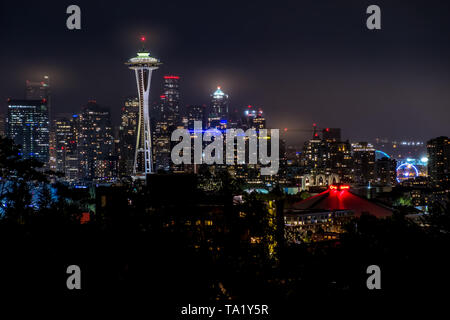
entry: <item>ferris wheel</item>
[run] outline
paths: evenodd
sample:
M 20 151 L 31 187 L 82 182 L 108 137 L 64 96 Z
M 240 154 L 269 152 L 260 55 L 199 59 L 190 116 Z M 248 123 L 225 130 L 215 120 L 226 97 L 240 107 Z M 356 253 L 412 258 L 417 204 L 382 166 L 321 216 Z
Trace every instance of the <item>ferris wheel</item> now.
M 418 177 L 419 176 L 419 172 L 417 168 L 412 164 L 408 163 L 404 163 L 399 166 L 398 166 L 396 170 L 397 176 L 397 180 L 399 183 L 406 180 Z

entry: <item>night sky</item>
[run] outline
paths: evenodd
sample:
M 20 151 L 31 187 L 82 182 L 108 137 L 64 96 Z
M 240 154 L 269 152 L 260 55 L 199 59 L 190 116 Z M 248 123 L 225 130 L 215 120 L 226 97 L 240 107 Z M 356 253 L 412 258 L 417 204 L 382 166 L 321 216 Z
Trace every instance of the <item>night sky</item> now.
M 1 54 L 0 99 L 24 98 L 25 80 L 39 79 L 47 73 L 51 78 L 53 106 L 56 112 L 76 112 L 90 99 L 96 99 L 99 104 L 110 107 L 116 121 L 124 97 L 137 94 L 134 75 L 123 63 L 139 49 L 139 36 L 145 33 L 151 54 L 165 63 L 153 76 L 153 98 L 161 94 L 161 79 L 164 74 L 176 74 L 182 77 L 182 104 L 206 104 L 218 84 L 231 97 L 231 106 L 255 105 L 265 110 L 271 128 L 309 128 L 314 121 L 321 127 L 341 127 L 345 138 L 360 140 L 384 137 L 395 139 L 425 140 L 440 135 L 449 135 L 450 105 L 450 1 L 349 1 L 324 0 L 304 1 L 133 1 L 29 1 L 1 1 L 0 8 L 0 32 Z M 371 4 L 380 5 L 382 12 L 382 30 L 371 31 L 366 28 L 366 7 Z M 66 28 L 66 9 L 71 3 L 81 6 L 82 30 L 72 31 Z M 291 142 L 305 139 L 309 135 L 291 133 L 288 138 Z

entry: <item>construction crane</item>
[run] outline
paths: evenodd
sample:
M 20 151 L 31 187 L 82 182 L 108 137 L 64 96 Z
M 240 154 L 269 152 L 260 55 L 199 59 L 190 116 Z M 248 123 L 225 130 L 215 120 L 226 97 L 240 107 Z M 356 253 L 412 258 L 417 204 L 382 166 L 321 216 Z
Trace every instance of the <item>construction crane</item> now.
M 307 132 L 312 133 L 312 139 L 316 139 L 321 137 L 319 137 L 319 132 L 324 130 L 328 132 L 329 128 L 319 128 L 316 123 L 313 123 L 312 127 L 311 129 L 297 128 L 284 128 L 284 133 L 293 132 Z

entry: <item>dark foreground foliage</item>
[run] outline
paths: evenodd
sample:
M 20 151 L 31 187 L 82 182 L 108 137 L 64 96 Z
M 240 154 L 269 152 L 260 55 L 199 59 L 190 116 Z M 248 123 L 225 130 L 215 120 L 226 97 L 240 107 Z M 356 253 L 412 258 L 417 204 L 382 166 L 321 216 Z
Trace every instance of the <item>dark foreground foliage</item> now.
M 19 159 L 11 160 L 15 153 L 4 140 L 2 145 L 8 150 L 0 157 L 2 168 L 2 180 L 12 176 L 16 185 L 13 194 L 8 193 L 8 206 L 0 220 L 1 263 L 0 268 L 1 294 L 25 302 L 39 300 L 75 302 L 81 308 L 85 302 L 109 301 L 109 308 L 115 308 L 111 301 L 134 302 L 139 309 L 157 308 L 164 311 L 167 319 L 179 318 L 180 306 L 196 303 L 200 305 L 234 303 L 269 304 L 273 311 L 272 316 L 287 313 L 298 314 L 299 310 L 316 310 L 317 306 L 336 304 L 343 308 L 353 308 L 356 301 L 383 306 L 394 301 L 412 301 L 421 297 L 439 297 L 441 290 L 448 287 L 450 264 L 447 258 L 450 239 L 448 206 L 437 206 L 425 222 L 427 226 L 421 227 L 398 214 L 389 219 L 378 220 L 371 216 L 363 216 L 347 225 L 347 232 L 337 241 L 314 243 L 288 247 L 279 241 L 273 254 L 269 254 L 265 243 L 253 246 L 244 235 L 250 233 L 262 235 L 272 232 L 267 228 L 267 211 L 263 200 L 251 194 L 242 206 L 233 205 L 233 196 L 237 187 L 230 180 L 223 184 L 223 188 L 214 194 L 205 194 L 195 189 L 187 195 L 177 194 L 165 195 L 164 189 L 157 196 L 153 190 L 124 187 L 112 196 L 113 201 L 98 204 L 97 212 L 88 223 L 80 224 L 80 215 L 93 204 L 61 185 L 51 185 L 57 189 L 58 200 L 51 200 L 44 186 L 39 207 L 29 207 L 29 191 L 26 182 L 41 183 L 49 187 L 51 175 L 36 171 L 39 167 L 29 163 L 25 171 Z M 220 208 L 221 216 L 212 230 L 201 225 L 187 227 L 186 221 L 196 221 L 204 218 L 197 203 L 216 205 Z M 382 291 L 369 291 L 366 286 L 366 267 L 374 264 L 380 266 L 382 273 Z M 66 286 L 66 270 L 69 265 L 79 265 L 82 271 L 82 290 L 68 290 Z M 281 212 L 283 197 L 274 193 L 273 197 Z

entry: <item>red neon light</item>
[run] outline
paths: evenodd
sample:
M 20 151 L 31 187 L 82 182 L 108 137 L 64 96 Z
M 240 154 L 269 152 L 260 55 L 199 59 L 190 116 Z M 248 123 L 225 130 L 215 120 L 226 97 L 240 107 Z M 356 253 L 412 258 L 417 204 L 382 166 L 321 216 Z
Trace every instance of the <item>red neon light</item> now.
M 163 77 L 165 78 L 163 79 L 179 79 L 180 77 L 179 76 L 168 75 Z
M 140 38 L 143 43 L 146 39 L 145 36 L 143 36 Z
M 329 132 L 329 128 L 326 128 L 326 131 Z
M 348 185 L 330 185 L 329 188 L 331 190 L 340 190 L 338 191 L 349 190 L 350 188 L 350 186 Z
M 165 99 L 167 97 L 165 95 L 161 95 L 160 97 L 161 99 Z

